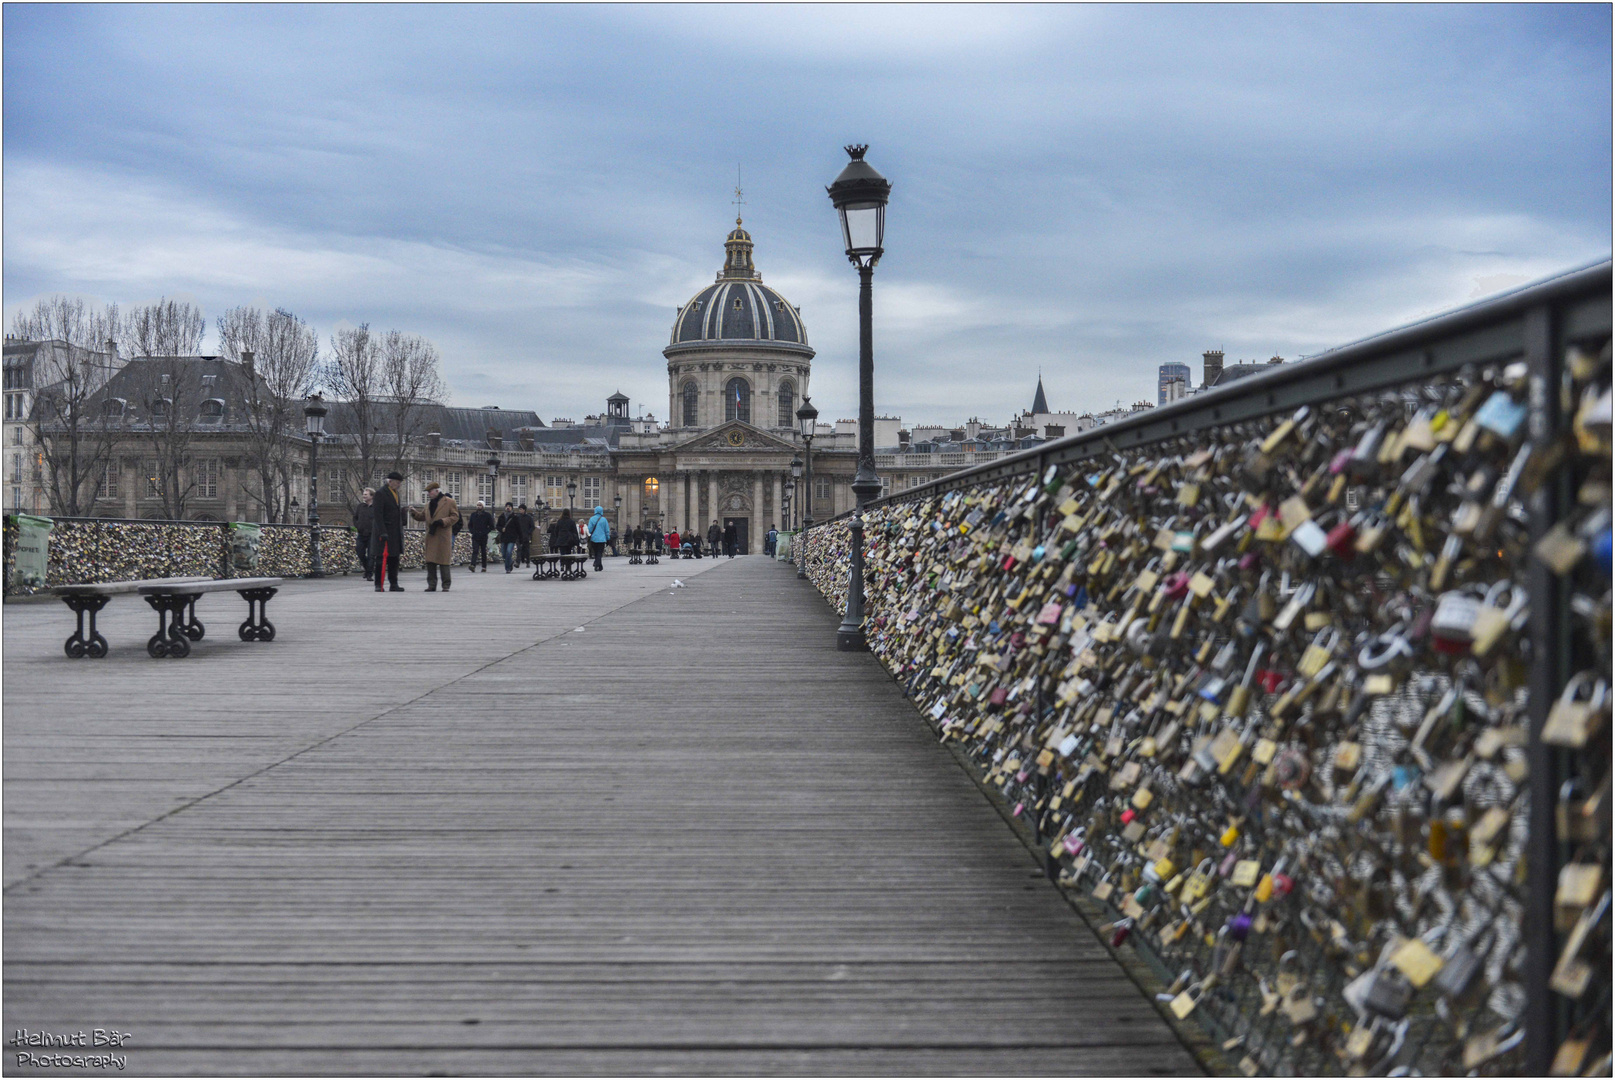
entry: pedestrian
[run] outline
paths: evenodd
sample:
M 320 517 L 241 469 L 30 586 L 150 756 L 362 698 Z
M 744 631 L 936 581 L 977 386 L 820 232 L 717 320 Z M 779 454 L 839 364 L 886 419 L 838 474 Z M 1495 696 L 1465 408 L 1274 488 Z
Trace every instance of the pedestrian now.
M 548 538 L 551 550 L 559 554 L 568 554 L 575 550 L 580 542 L 576 521 L 571 517 L 570 508 L 562 510 L 561 515 L 551 527 Z
M 438 576 L 441 575 L 443 592 L 449 591 L 451 583 L 451 567 L 453 556 L 453 531 L 460 518 L 456 502 L 452 497 L 442 493 L 440 486 L 435 480 L 426 485 L 427 502 L 424 507 L 410 509 L 410 515 L 414 520 L 428 523 L 423 558 L 427 574 L 426 592 L 438 591 Z
M 399 497 L 403 476 L 397 470 L 387 474 L 386 483 L 374 493 L 373 502 L 371 565 L 373 569 L 376 591 L 384 591 L 384 576 L 388 583 L 385 587 L 387 591 L 406 591 L 397 583 L 403 543 L 403 512 Z
M 500 547 L 506 574 L 512 573 L 515 555 L 520 543 L 520 524 L 513 503 L 508 501 L 496 522 L 497 538 Z
M 614 524 L 609 529 L 608 543 L 613 557 L 620 557 L 618 546 L 618 530 Z
M 364 572 L 365 581 L 372 580 L 372 567 L 370 553 L 372 538 L 374 513 L 373 504 L 374 489 L 366 488 L 361 494 L 361 503 L 356 507 L 353 517 L 353 522 L 356 532 L 356 552 Z
M 714 519 L 709 527 L 707 539 L 710 557 L 717 558 L 720 552 L 723 531 L 718 521 Z
M 670 530 L 666 538 L 671 559 L 677 559 L 679 555 L 681 542 L 679 534 L 675 525 L 670 527 Z
M 598 573 L 603 571 L 602 557 L 610 537 L 610 524 L 604 513 L 603 506 L 597 505 L 587 524 L 589 552 L 593 560 L 594 568 Z
M 778 536 L 778 532 L 774 526 L 770 523 L 770 527 L 765 537 L 764 552 L 765 555 L 771 557 L 775 556 Z
M 636 526 L 630 533 L 628 538 L 631 554 L 637 556 L 645 553 L 647 538 L 647 532 L 643 526 Z
M 480 555 L 481 570 L 487 573 L 488 539 L 495 526 L 495 520 L 483 501 L 479 501 L 476 509 L 470 516 L 468 526 L 472 535 L 473 546 L 471 560 L 471 571 L 475 573 Z
M 517 514 L 520 537 L 518 552 L 518 563 L 523 566 L 531 566 L 531 545 L 532 537 L 536 529 L 536 522 L 524 501 L 518 506 Z
M 732 520 L 723 529 L 723 540 L 726 557 L 732 559 L 736 556 L 738 549 L 738 530 L 736 525 Z

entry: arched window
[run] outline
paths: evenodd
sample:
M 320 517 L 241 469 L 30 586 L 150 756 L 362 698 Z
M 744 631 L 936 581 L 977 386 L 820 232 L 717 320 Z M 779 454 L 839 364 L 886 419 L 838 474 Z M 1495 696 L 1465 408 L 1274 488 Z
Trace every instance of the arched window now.
M 682 397 L 683 427 L 694 427 L 697 423 L 698 389 L 696 382 L 692 380 L 684 383 L 682 389 Z
M 120 419 L 125 415 L 126 401 L 120 398 L 109 398 L 103 402 L 102 409 L 104 417 L 111 419 Z
M 198 412 L 198 419 L 200 423 L 209 424 L 218 424 L 222 422 L 225 411 L 225 404 L 221 399 L 211 398 L 205 400 L 200 404 Z
M 796 425 L 794 396 L 794 387 L 791 381 L 784 380 L 779 384 L 778 395 L 778 426 L 782 428 L 792 428 Z
M 725 387 L 725 421 L 738 420 L 751 423 L 750 403 L 751 392 L 749 384 L 743 378 L 737 377 L 730 380 Z

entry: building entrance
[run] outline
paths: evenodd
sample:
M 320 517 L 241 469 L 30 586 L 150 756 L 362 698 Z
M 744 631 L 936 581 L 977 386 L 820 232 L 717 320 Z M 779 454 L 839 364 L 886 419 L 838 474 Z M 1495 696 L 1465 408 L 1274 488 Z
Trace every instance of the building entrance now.
M 725 531 L 732 524 L 736 527 L 737 543 L 737 554 L 749 554 L 749 539 L 748 535 L 749 519 L 745 517 L 728 517 L 723 520 Z

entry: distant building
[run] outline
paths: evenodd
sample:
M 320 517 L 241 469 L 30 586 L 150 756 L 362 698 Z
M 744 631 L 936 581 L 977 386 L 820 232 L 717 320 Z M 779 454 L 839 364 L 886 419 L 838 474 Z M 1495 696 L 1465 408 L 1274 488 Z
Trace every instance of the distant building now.
M 1158 374 L 1158 405 L 1162 405 L 1187 395 L 1190 387 L 1191 377 L 1191 370 L 1188 364 L 1177 362 L 1170 362 L 1159 365 Z
M 1030 436 L 1042 440 L 1055 439 L 1079 433 L 1096 425 L 1091 414 L 1080 414 L 1068 412 L 1056 412 L 1050 409 L 1042 381 L 1039 375 L 1031 409 L 1022 413 L 1011 423 L 1009 435 L 1013 438 L 1022 439 Z

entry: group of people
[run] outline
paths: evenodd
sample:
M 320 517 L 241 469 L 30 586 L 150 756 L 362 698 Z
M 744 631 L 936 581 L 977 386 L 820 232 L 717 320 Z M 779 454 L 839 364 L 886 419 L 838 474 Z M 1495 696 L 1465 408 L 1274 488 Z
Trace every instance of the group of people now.
M 403 480 L 401 472 L 389 472 L 381 489 L 365 489 L 353 519 L 357 536 L 356 551 L 368 581 L 374 581 L 375 591 L 404 591 L 397 581 L 403 546 L 403 524 L 406 511 L 399 494 Z M 406 509 L 410 518 L 427 524 L 423 561 L 427 571 L 427 592 L 437 591 L 440 577 L 443 592 L 450 590 L 453 537 L 460 529 L 461 519 L 455 499 L 441 492 L 441 486 L 436 481 L 426 484 L 426 503 Z
M 495 537 L 507 574 L 532 563 L 532 539 L 539 525 L 526 505 L 507 502 L 497 519 L 482 501 L 463 523 L 457 503 L 436 481 L 427 483 L 425 504 L 404 508 L 399 495 L 404 477 L 396 471 L 389 473 L 381 489 L 365 489 L 353 518 L 357 535 L 356 552 L 368 581 L 374 581 L 376 590 L 405 591 L 398 583 L 405 515 L 428 526 L 423 558 L 427 573 L 427 591 L 450 590 L 454 535 L 468 527 L 472 537 L 471 571 L 487 572 L 489 537 Z M 687 558 L 718 557 L 721 553 L 732 559 L 738 554 L 738 530 L 733 521 L 723 527 L 715 519 L 707 530 L 704 553 L 701 532 L 693 530 L 681 535 L 675 525 L 665 535 L 654 525 L 634 527 L 627 538 L 636 550 L 665 548 L 675 559 L 681 554 Z M 565 508 L 549 528 L 546 537 L 550 552 L 569 554 L 586 544 L 596 571 L 604 570 L 602 559 L 608 545 L 616 555 L 617 533 L 600 505 L 586 521 L 580 522 Z M 764 542 L 764 554 L 773 555 L 779 534 L 771 524 Z

